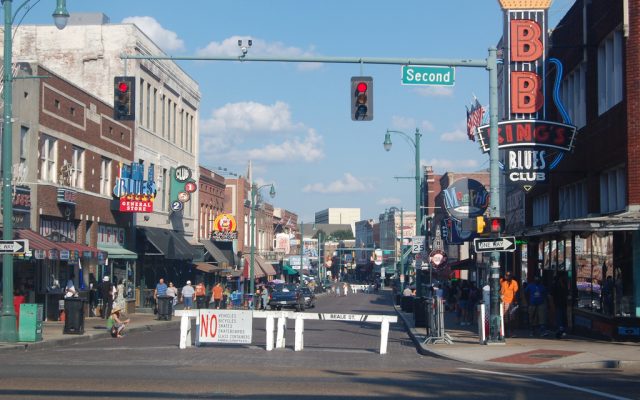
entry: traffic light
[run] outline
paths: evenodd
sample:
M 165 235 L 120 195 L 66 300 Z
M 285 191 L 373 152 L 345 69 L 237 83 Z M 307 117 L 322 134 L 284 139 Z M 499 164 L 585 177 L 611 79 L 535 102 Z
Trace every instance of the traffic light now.
M 135 120 L 135 77 L 118 76 L 114 78 L 114 120 Z
M 489 220 L 489 229 L 491 233 L 501 233 L 504 231 L 505 227 L 505 218 L 499 217 L 490 217 Z
M 485 229 L 487 224 L 486 217 L 484 216 L 477 216 L 476 219 L 476 232 L 480 234 L 485 232 Z
M 373 118 L 373 78 L 366 76 L 359 76 L 355 77 L 351 77 L 351 119 L 355 121 L 371 121 Z

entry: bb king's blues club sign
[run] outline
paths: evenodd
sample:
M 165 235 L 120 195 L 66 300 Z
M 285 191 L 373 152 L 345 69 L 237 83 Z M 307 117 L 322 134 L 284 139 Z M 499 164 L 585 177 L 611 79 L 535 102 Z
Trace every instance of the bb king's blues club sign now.
M 503 58 L 501 87 L 498 91 L 503 94 L 501 101 L 502 113 L 507 119 L 498 123 L 498 146 L 503 151 L 503 165 L 508 181 L 521 187 L 528 192 L 536 183 L 547 183 L 549 173 L 561 160 L 566 152 L 572 149 L 576 130 L 559 99 L 560 84 L 562 75 L 562 64 L 556 59 L 547 59 L 546 54 L 547 32 L 547 10 L 552 0 L 499 0 L 504 11 L 504 30 L 502 42 Z M 556 67 L 556 75 L 553 91 L 553 99 L 556 107 L 564 119 L 563 123 L 546 120 L 545 90 L 548 63 Z M 483 153 L 489 152 L 489 124 L 478 127 L 478 136 Z
M 154 164 L 150 164 L 148 170 L 147 180 L 144 180 L 144 163 L 133 163 L 130 166 L 119 163 L 119 173 L 115 180 L 115 185 L 113 190 L 113 194 L 120 199 L 119 211 L 124 212 L 136 212 L 151 213 L 153 210 L 153 204 L 156 194 L 156 185 L 154 179 Z

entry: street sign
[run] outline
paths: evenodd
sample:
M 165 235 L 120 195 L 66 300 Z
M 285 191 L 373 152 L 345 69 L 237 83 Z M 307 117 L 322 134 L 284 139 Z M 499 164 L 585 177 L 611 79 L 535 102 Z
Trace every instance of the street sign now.
M 416 236 L 412 237 L 412 253 L 420 253 L 424 252 L 425 249 L 424 244 L 424 236 Z
M 498 238 L 474 238 L 474 245 L 476 253 L 497 251 L 502 252 L 513 252 L 516 247 L 516 241 L 515 237 L 502 237 Z
M 426 85 L 449 86 L 454 86 L 455 80 L 455 68 L 450 66 L 418 66 L 404 65 L 401 67 L 402 71 L 402 85 Z
M 0 254 L 9 254 L 24 253 L 28 251 L 29 247 L 29 240 L 0 240 Z

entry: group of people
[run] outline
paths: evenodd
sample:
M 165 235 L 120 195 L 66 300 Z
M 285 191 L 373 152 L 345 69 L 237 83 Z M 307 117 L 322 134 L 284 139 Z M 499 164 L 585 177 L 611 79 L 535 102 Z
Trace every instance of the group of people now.
M 158 297 L 167 296 L 171 298 L 172 305 L 174 309 L 178 302 L 183 302 L 185 310 L 190 310 L 195 306 L 198 308 L 207 308 L 207 298 L 209 298 L 208 307 L 216 309 L 226 308 L 231 297 L 231 292 L 229 288 L 224 286 L 219 282 L 212 288 L 210 297 L 207 297 L 207 291 L 205 284 L 201 281 L 197 283 L 194 288 L 191 281 L 187 280 L 185 285 L 180 290 L 171 282 L 167 285 L 162 277 L 160 278 L 154 292 L 154 298 L 157 304 Z

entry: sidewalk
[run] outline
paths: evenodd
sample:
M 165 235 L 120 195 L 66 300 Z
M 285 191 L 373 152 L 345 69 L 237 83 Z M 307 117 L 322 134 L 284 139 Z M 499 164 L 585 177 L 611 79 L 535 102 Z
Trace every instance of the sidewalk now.
M 445 312 L 445 331 L 451 338 L 454 344 L 424 344 L 426 328 L 415 328 L 413 313 L 402 312 L 399 305 L 394 305 L 396 311 L 405 325 L 420 354 L 435 356 L 467 363 L 489 365 L 513 368 L 613 368 L 640 369 L 640 343 L 616 342 L 609 342 L 569 335 L 562 339 L 556 339 L 553 334 L 548 337 L 530 337 L 527 330 L 516 331 L 516 337 L 506 339 L 504 343 L 484 345 L 480 344 L 476 326 L 458 326 L 453 312 Z
M 43 322 L 43 334 L 42 341 L 35 342 L 0 343 L 0 352 L 12 350 L 30 350 L 48 348 L 85 342 L 96 339 L 112 337 L 106 328 L 106 321 L 100 318 L 93 317 L 84 319 L 84 334 L 63 334 L 64 322 L 60 321 L 51 321 Z M 156 320 L 156 316 L 152 314 L 130 314 L 131 322 L 127 327 L 126 332 L 132 332 L 165 329 L 179 325 L 180 319 L 174 316 L 171 321 L 160 321 Z

